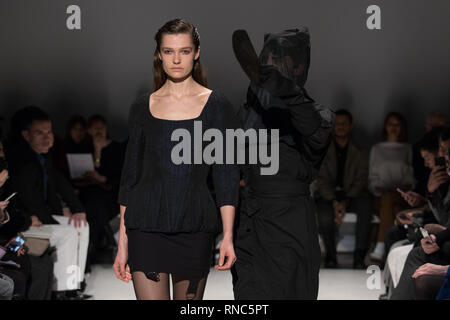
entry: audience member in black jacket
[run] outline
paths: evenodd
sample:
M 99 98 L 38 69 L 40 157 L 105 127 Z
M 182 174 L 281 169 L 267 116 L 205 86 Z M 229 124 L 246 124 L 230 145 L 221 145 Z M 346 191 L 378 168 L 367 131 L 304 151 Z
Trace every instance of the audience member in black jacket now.
M 2 260 L 6 261 L 11 260 L 20 265 L 20 268 L 3 266 L 3 273 L 13 278 L 15 286 L 15 295 L 32 300 L 47 300 L 51 298 L 53 278 L 53 262 L 48 251 L 38 257 L 29 255 L 21 248 L 17 254 L 7 252 Z M 8 223 L 3 224 L 0 230 L 0 245 L 7 247 L 11 240 L 15 238 L 19 232 L 26 231 L 31 225 L 31 220 L 30 216 L 25 214 L 23 208 L 20 208 L 15 196 L 7 202 L 5 210 L 9 218 Z M 9 180 L 5 180 L 0 177 L 0 200 L 6 199 L 14 190 L 10 188 Z M 4 155 L 2 149 L 2 144 L 0 141 L 0 162 L 7 168 L 7 163 L 4 159 Z M 8 169 L 0 170 L 2 174 L 7 173 L 6 178 L 9 174 Z M 24 248 L 26 249 L 26 242 Z
M 401 276 L 397 287 L 395 288 L 391 297 L 392 300 L 410 300 L 414 299 L 415 295 L 414 287 L 415 285 L 413 276 L 420 267 L 428 263 L 443 266 L 450 264 L 450 229 L 446 229 L 441 231 L 435 235 L 431 233 L 431 237 L 434 243 L 431 243 L 425 238 L 421 240 L 421 245 L 411 250 L 408 256 Z
M 11 169 L 11 187 L 18 192 L 16 198 L 27 215 L 31 217 L 31 228 L 26 232 L 45 232 L 50 238 L 50 245 L 56 247 L 57 260 L 55 260 L 54 269 L 55 280 L 53 284 L 53 290 L 59 292 L 80 289 L 81 282 L 69 280 L 73 273 L 72 269 L 75 265 L 79 274 L 78 280 L 83 281 L 89 238 L 89 229 L 83 207 L 77 198 L 70 184 L 61 173 L 52 166 L 52 158 L 49 151 L 53 145 L 53 137 L 51 120 L 48 115 L 37 107 L 26 107 L 16 112 L 11 121 L 11 131 L 6 149 L 6 156 Z M 68 204 L 71 212 L 63 215 L 61 199 Z

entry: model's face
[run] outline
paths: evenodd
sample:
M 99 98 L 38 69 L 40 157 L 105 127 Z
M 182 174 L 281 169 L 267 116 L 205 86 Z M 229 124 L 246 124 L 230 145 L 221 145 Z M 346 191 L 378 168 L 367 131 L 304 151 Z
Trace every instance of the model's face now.
M 421 150 L 420 152 L 422 157 L 424 160 L 424 166 L 430 169 L 433 169 L 435 166 L 435 155 L 432 153 L 426 150 Z
M 399 137 L 401 132 L 401 124 L 399 120 L 396 117 L 392 116 L 388 119 L 388 120 L 386 124 L 386 130 L 387 136 L 393 140 L 398 140 Z
M 54 136 L 52 130 L 52 126 L 50 121 L 33 121 L 28 130 L 22 131 L 22 135 L 27 142 L 34 151 L 39 154 L 46 154 L 53 145 L 54 141 Z
M 179 34 L 164 34 L 161 41 L 161 48 L 159 53 L 159 57 L 162 61 L 163 68 L 168 77 L 174 80 L 182 80 L 190 76 L 194 65 L 194 60 L 198 59 L 200 51 L 200 47 L 196 52 L 190 34 L 181 33 Z
M 96 137 L 101 137 L 106 139 L 107 135 L 107 127 L 105 123 L 102 122 L 104 121 L 94 121 L 90 127 L 89 126 L 88 132 L 93 138 Z
M 75 123 L 70 130 L 70 135 L 73 141 L 78 144 L 82 142 L 84 140 L 86 133 L 86 131 L 84 127 L 81 123 Z
M 337 115 L 335 121 L 335 136 L 337 137 L 344 138 L 348 136 L 349 135 L 352 128 L 352 125 L 348 116 L 342 115 Z

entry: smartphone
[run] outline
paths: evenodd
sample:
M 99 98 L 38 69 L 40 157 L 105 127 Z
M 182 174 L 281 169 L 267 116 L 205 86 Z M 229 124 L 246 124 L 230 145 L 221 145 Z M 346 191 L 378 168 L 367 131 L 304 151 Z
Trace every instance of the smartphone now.
M 445 157 L 435 157 L 435 164 L 436 166 L 440 166 L 445 167 L 446 165 L 446 161 Z
M 13 192 L 9 197 L 2 201 L 8 201 L 17 194 L 17 192 Z
M 19 236 L 17 236 L 15 240 L 14 240 L 8 245 L 7 249 L 14 253 L 15 253 L 20 249 L 18 248 L 22 247 L 25 242 L 25 240 Z
M 422 234 L 423 238 L 427 239 L 427 242 L 431 243 L 435 243 L 434 242 L 427 231 L 428 230 L 423 229 L 425 228 L 420 227 L 420 230 Z

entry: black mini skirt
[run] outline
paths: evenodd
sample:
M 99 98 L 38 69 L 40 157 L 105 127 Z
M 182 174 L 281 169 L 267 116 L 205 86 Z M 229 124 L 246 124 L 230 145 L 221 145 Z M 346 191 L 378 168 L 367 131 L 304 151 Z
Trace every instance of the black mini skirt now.
M 187 233 L 170 233 L 146 232 L 136 229 L 127 229 L 128 247 L 128 263 L 131 273 L 141 271 L 150 279 L 155 281 L 159 281 L 159 273 L 177 274 L 191 281 L 187 292 L 195 292 L 197 287 L 198 281 L 208 275 L 211 265 L 214 246 L 214 234 L 205 232 Z

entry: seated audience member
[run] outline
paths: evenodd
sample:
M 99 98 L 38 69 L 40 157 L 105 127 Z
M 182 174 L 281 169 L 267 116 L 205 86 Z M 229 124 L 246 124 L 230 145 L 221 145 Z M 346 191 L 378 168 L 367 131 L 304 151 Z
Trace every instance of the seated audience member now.
M 38 107 L 30 106 L 16 112 L 11 121 L 11 130 L 6 149 L 6 155 L 11 171 L 11 181 L 12 187 L 17 193 L 16 198 L 20 205 L 30 217 L 32 222 L 28 232 L 37 232 L 44 230 L 49 234 L 51 246 L 57 247 L 53 253 L 54 263 L 54 278 L 53 289 L 57 292 L 55 297 L 79 296 L 78 290 L 83 282 L 89 237 L 89 230 L 84 209 L 75 194 L 70 184 L 62 174 L 52 166 L 52 159 L 50 150 L 53 144 L 52 124 L 48 115 Z M 71 212 L 63 216 L 61 199 L 68 204 Z
M 426 263 L 442 266 L 448 266 L 450 263 L 450 228 L 445 229 L 434 234 L 430 234 L 431 240 L 424 237 L 421 241 L 421 245 L 411 250 L 408 255 L 398 285 L 393 291 L 391 298 L 393 300 L 411 300 L 415 298 L 415 285 L 420 285 L 420 283 L 415 284 L 415 278 L 419 277 L 424 269 L 427 270 L 429 266 L 423 267 Z
M 57 153 L 54 149 L 53 152 L 55 155 L 55 167 L 65 174 L 68 179 L 71 179 L 68 164 L 67 158 L 67 154 L 91 153 L 91 147 L 89 142 L 87 138 L 87 123 L 85 119 L 80 115 L 72 115 L 69 119 L 66 126 L 66 131 L 65 136 Z
M 21 268 L 4 266 L 5 272 L 15 278 L 18 272 L 21 272 L 19 283 L 15 287 L 17 296 L 31 300 L 47 300 L 51 298 L 51 294 L 53 278 L 53 262 L 47 250 L 39 257 L 26 254 L 26 245 L 15 254 L 5 251 L 3 260 L 10 260 L 16 262 Z M 23 209 L 19 208 L 17 200 L 14 197 L 7 201 L 0 201 L 0 223 L 3 227 L 0 230 L 0 244 L 5 248 L 15 239 L 19 232 L 26 231 L 31 224 L 31 219 L 23 213 Z M 8 165 L 4 155 L 2 142 L 0 140 L 0 199 L 6 199 L 13 191 L 10 187 L 9 179 Z M 12 276 L 9 272 L 13 272 Z
M 384 242 L 384 238 L 388 228 L 392 226 L 397 213 L 407 207 L 407 203 L 404 201 L 396 190 L 399 188 L 403 190 L 409 190 L 414 186 L 415 182 L 411 163 L 412 159 L 412 150 L 410 145 L 406 143 L 407 139 L 407 131 L 406 122 L 403 116 L 399 113 L 391 112 L 385 118 L 383 129 L 383 141 L 374 145 L 371 149 L 369 163 L 369 189 L 376 198 L 376 207 L 379 214 L 380 221 L 375 249 L 370 255 L 372 259 L 382 261 L 384 256 L 385 249 Z
M 94 115 L 89 119 L 87 130 L 91 144 L 91 152 L 93 156 L 95 170 L 85 174 L 83 178 L 76 182 L 76 186 L 80 189 L 79 197 L 85 207 L 90 225 L 92 249 L 90 253 L 91 263 L 99 262 L 106 263 L 113 263 L 113 249 L 115 245 L 115 241 L 109 223 L 112 218 L 118 215 L 119 211 L 119 206 L 117 202 L 118 192 L 124 155 L 121 144 L 110 139 L 108 135 L 108 129 L 106 120 L 100 115 Z M 102 252 L 107 253 L 106 257 L 100 253 Z
M 450 226 L 450 165 L 449 161 L 450 149 L 450 127 L 443 127 L 443 128 L 439 135 L 439 149 L 437 154 L 437 158 L 434 159 L 433 165 L 427 185 L 427 196 L 428 202 L 436 218 L 441 225 Z M 435 163 L 441 159 L 443 163 Z
M 433 193 L 427 192 L 427 197 L 423 197 L 411 191 L 402 194 L 402 197 L 412 206 L 418 203 L 423 203 L 424 198 L 428 202 L 427 205 L 420 209 L 415 209 L 422 212 L 420 219 L 416 219 L 416 224 L 420 222 L 420 225 L 425 227 L 431 233 L 436 233 L 440 231 L 450 224 L 449 218 L 450 212 L 450 197 L 448 185 L 448 177 L 441 178 L 442 180 L 436 180 L 436 169 L 435 158 L 447 154 L 448 150 L 446 144 L 448 128 L 444 127 L 437 127 L 426 133 L 417 146 L 421 153 L 425 166 L 433 172 L 429 177 L 425 185 L 429 185 L 432 189 L 437 188 Z M 391 289 L 396 286 L 399 280 L 407 255 L 414 245 L 414 239 L 407 239 L 407 235 L 410 230 L 414 230 L 414 227 L 410 225 L 408 229 L 404 227 L 408 222 L 400 222 L 397 226 L 390 229 L 385 239 L 387 251 L 396 240 L 387 258 L 387 265 L 384 271 L 386 287 L 388 287 L 387 296 L 389 295 Z
M 423 215 L 423 224 L 434 223 L 439 223 L 446 226 L 448 219 L 448 210 L 450 207 L 450 194 L 446 196 L 450 190 L 448 187 L 448 176 L 439 171 L 439 167 L 435 165 L 435 158 L 445 155 L 449 152 L 443 148 L 439 149 L 439 145 L 442 138 L 441 137 L 446 135 L 449 129 L 446 127 L 437 127 L 426 133 L 417 146 L 421 155 L 424 166 L 432 172 L 423 184 L 427 186 L 426 194 L 421 195 L 413 191 L 400 192 L 400 194 L 409 205 L 414 208 L 422 207 Z M 398 224 L 390 229 L 387 234 L 385 240 L 386 252 L 389 252 L 390 245 L 395 242 L 406 238 L 408 229 L 404 228 L 404 224 Z M 433 189 L 439 186 L 438 191 L 429 193 L 428 189 L 428 185 Z
M 413 147 L 413 158 L 412 163 L 414 170 L 414 175 L 417 182 L 414 191 L 421 195 L 425 195 L 428 177 L 430 170 L 424 166 L 424 163 L 420 153 L 419 143 L 415 143 Z M 440 111 L 432 111 L 427 115 L 425 125 L 425 133 L 430 132 L 433 128 L 438 127 L 444 126 L 447 120 L 446 116 Z
M 368 153 L 354 143 L 350 136 L 353 125 L 353 119 L 351 113 L 346 110 L 337 110 L 336 116 L 334 142 L 330 146 L 322 164 L 317 180 L 318 194 L 317 206 L 319 226 L 325 245 L 326 250 L 325 267 L 329 268 L 337 267 L 336 246 L 336 227 L 342 223 L 346 212 L 353 212 L 357 213 L 356 238 L 353 266 L 355 268 L 365 268 L 364 259 L 369 246 L 369 239 L 372 210 L 372 199 L 367 191 L 368 171 Z

